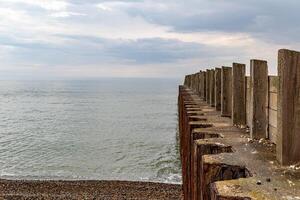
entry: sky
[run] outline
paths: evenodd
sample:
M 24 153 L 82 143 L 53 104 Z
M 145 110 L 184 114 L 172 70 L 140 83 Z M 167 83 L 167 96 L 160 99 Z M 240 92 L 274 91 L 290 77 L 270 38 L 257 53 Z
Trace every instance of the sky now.
M 300 0 L 146 0 L 0 0 L 0 79 L 78 79 L 108 77 L 157 77 L 176 78 L 205 69 L 224 66 L 231 66 L 233 62 L 245 63 L 249 71 L 250 59 L 260 59 L 267 60 L 270 74 L 277 74 L 277 49 L 286 48 L 300 51 Z

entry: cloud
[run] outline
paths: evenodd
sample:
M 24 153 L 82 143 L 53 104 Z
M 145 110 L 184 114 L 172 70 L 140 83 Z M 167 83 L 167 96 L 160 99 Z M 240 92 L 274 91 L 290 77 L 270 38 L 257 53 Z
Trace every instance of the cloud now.
M 73 12 L 57 12 L 50 14 L 51 17 L 60 18 L 64 18 L 74 16 L 86 16 L 86 14 Z
M 60 0 L 25 0 L 27 1 L 21 0 L 1 0 L 2 3 L 11 4 L 18 4 L 28 6 L 35 6 L 46 10 L 55 11 L 59 11 L 66 10 L 69 5 L 70 4 L 66 1 Z
M 300 18 L 300 14 L 297 9 L 300 5 L 300 1 L 294 0 L 284 2 L 277 0 L 254 0 L 250 1 L 242 0 L 223 1 L 219 0 L 188 0 L 184 1 L 176 0 L 45 0 L 0 0 L 0 72 L 0 78 L 9 74 L 18 74 L 39 76 L 43 74 L 57 76 L 136 76 L 179 76 L 212 66 L 230 65 L 234 61 L 249 63 L 249 58 L 268 59 L 270 66 L 270 71 L 276 72 L 276 49 L 283 48 L 300 49 L 300 40 L 298 36 L 300 31 L 300 21 L 295 19 Z
M 120 62 L 136 64 L 142 64 L 173 63 L 179 60 L 190 59 L 205 54 L 203 51 L 205 45 L 189 42 L 183 42 L 178 40 L 157 38 L 130 40 L 132 39 L 109 39 L 97 37 L 93 37 L 70 35 L 56 35 L 56 37 L 62 38 L 65 42 L 62 44 L 51 44 L 36 42 L 19 41 L 9 37 L 0 37 L 3 45 L 11 46 L 15 48 L 14 57 L 23 62 L 27 62 L 29 60 L 33 60 L 39 63 L 45 63 L 73 65 L 82 64 L 96 64 L 102 62 L 108 62 L 113 63 Z
M 300 28 L 300 21 L 295 19 L 300 18 L 300 13 L 297 11 L 300 6 L 300 2 L 296 0 L 292 0 L 285 2 L 278 0 L 267 0 L 263 1 L 257 0 L 248 1 L 244 0 L 219 1 L 203 0 L 188 0 L 186 1 L 172 0 L 159 1 L 149 0 L 144 1 L 130 2 L 119 1 L 112 3 L 105 1 L 106 4 L 125 11 L 132 16 L 139 16 L 151 23 L 167 26 L 174 32 L 195 32 L 212 31 L 234 33 L 248 33 L 257 38 L 275 42 L 300 42 L 298 35 Z

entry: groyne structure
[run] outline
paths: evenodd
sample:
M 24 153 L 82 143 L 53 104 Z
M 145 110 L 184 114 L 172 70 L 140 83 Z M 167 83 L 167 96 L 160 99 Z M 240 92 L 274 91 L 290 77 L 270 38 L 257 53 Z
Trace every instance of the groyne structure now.
M 278 52 L 278 76 L 269 76 L 267 61 L 252 59 L 250 63 L 250 76 L 246 76 L 246 64 L 234 63 L 229 67 L 225 66 L 209 69 L 185 76 L 184 85 L 179 86 L 178 107 L 179 116 L 180 150 L 182 165 L 184 199 L 216 200 L 239 199 L 300 199 L 300 168 L 299 164 L 300 160 L 300 52 L 293 51 L 281 48 Z

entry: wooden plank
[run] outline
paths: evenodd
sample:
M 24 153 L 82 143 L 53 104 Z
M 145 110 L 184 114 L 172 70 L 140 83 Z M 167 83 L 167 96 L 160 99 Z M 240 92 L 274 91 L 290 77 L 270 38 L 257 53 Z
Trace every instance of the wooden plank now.
M 205 99 L 206 99 L 206 72 L 203 71 L 202 74 L 202 80 L 201 84 L 202 94 L 202 98 Z
M 201 71 L 200 70 L 199 79 L 199 94 L 202 99 L 206 98 L 205 97 L 205 72 Z
M 206 102 L 209 103 L 210 101 L 210 94 L 209 96 L 210 92 L 210 71 L 212 70 L 207 69 L 206 72 Z
M 246 85 L 246 124 L 249 128 L 250 126 L 250 120 L 251 122 L 250 116 L 250 112 L 251 106 L 250 108 L 251 98 L 250 83 L 250 77 L 248 76 L 245 77 Z
M 284 165 L 288 165 L 296 163 L 300 161 L 300 97 L 300 52 L 293 51 L 285 49 L 281 49 L 278 53 L 278 74 L 279 78 L 278 97 L 278 122 L 277 129 L 278 127 L 277 148 L 277 159 Z
M 276 93 L 271 92 L 270 94 L 269 92 L 269 103 L 268 107 L 272 109 L 277 111 L 278 105 L 277 104 L 277 100 L 278 94 Z
M 250 76 L 247 76 L 245 77 L 246 81 L 246 88 L 249 89 L 250 89 Z
M 279 80 L 278 76 L 269 76 L 268 80 L 269 84 L 269 92 L 273 92 L 277 93 L 278 91 L 279 84 Z
M 220 111 L 221 109 L 221 68 L 215 68 L 215 106 L 217 111 Z
M 221 70 L 221 115 L 224 117 L 231 117 L 232 107 L 232 68 L 223 66 Z
M 269 124 L 268 130 L 269 128 L 269 140 L 274 143 L 276 144 L 277 138 L 277 132 L 278 132 L 277 128 L 270 125 Z
M 215 70 L 210 70 L 210 85 L 209 89 L 210 88 L 209 93 L 210 99 L 209 97 L 210 101 L 209 102 L 210 106 L 214 107 L 215 105 Z
M 195 74 L 196 77 L 195 78 L 196 82 L 195 87 L 196 85 L 195 90 L 198 95 L 199 94 L 200 82 L 200 72 L 199 72 Z
M 268 136 L 267 132 L 268 128 L 268 68 L 267 61 L 251 59 L 250 64 L 250 106 L 250 135 L 252 139 L 256 139 L 267 138 Z
M 245 86 L 246 88 L 245 81 L 245 64 L 233 63 L 232 74 L 232 123 L 237 126 L 242 127 L 246 125 L 246 109 Z
M 268 109 L 268 113 L 269 117 L 268 115 L 269 120 L 268 124 L 273 126 L 274 127 L 278 128 L 277 127 L 277 112 L 276 110 Z

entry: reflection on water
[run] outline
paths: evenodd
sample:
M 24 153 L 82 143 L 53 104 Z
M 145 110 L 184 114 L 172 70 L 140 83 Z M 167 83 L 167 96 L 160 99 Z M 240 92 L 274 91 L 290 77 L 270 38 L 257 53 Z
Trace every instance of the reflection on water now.
M 12 178 L 43 179 L 110 179 L 160 181 L 177 183 L 181 181 L 180 172 L 180 166 L 176 136 L 177 122 L 177 89 L 178 81 L 174 80 L 146 79 L 105 79 L 97 81 L 0 81 L 0 176 Z

